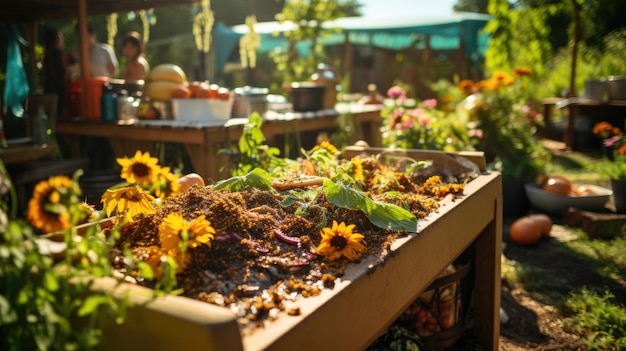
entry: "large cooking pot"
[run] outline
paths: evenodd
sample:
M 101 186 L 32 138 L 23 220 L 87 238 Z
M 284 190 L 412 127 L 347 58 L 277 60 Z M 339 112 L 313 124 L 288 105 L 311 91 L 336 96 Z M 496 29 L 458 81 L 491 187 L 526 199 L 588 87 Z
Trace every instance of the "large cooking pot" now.
M 626 76 L 616 77 L 618 76 L 610 76 L 607 80 L 608 91 L 609 99 L 612 100 L 626 100 Z
M 267 112 L 268 102 L 267 98 L 269 89 L 263 88 L 245 86 L 243 87 L 235 88 L 233 91 L 234 100 L 231 112 L 231 117 L 247 117 L 254 112 L 264 115 Z
M 292 106 L 293 110 L 297 112 L 316 111 L 324 109 L 324 99 L 326 90 L 326 86 L 312 82 L 297 82 L 291 84 L 290 88 L 291 92 L 290 91 Z

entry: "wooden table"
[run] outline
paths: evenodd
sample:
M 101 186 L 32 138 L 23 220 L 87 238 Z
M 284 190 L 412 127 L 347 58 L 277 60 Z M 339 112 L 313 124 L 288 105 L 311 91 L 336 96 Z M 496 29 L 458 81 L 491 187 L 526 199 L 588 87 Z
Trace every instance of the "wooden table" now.
M 131 351 L 143 348 L 153 350 L 187 349 L 248 351 L 267 350 L 363 350 L 375 340 L 432 282 L 445 268 L 464 252 L 473 253 L 473 330 L 483 350 L 498 350 L 500 329 L 499 318 L 501 280 L 500 269 L 502 234 L 502 181 L 498 172 L 484 173 L 466 185 L 463 197 L 453 200 L 444 200 L 440 209 L 418 222 L 418 232 L 396 240 L 391 246 L 391 253 L 383 259 L 370 256 L 350 265 L 332 289 L 324 289 L 320 295 L 298 300 L 299 315 L 289 316 L 285 314 L 249 335 L 241 335 L 234 315 L 226 308 L 179 296 L 168 296 L 143 304 L 150 297 L 145 288 L 131 286 L 131 300 L 136 301 L 138 306 L 128 311 L 128 319 L 124 325 L 113 325 L 105 331 L 103 350 Z M 405 155 L 411 157 L 423 151 L 413 151 Z M 116 282 L 110 282 L 109 287 L 115 286 Z M 352 150 L 360 154 L 363 150 Z
M 4 149 L 0 149 L 0 159 L 5 165 L 24 164 L 35 161 L 54 158 L 56 151 L 56 149 L 53 144 L 45 144 L 41 145 L 29 144 L 19 144 L 17 145 L 10 145 Z
M 603 121 L 609 118 L 621 119 L 621 123 L 617 124 L 620 128 L 624 128 L 624 122 L 626 119 L 626 100 L 612 100 L 605 102 L 581 98 L 569 98 L 555 103 L 558 109 L 568 109 L 568 114 L 564 136 L 564 141 L 567 147 L 573 149 L 575 140 L 575 132 L 574 127 L 575 119 L 580 116 L 587 116 L 592 118 L 597 122 Z
M 56 132 L 60 138 L 71 139 L 72 136 L 90 136 L 107 138 L 116 157 L 133 156 L 136 150 L 149 151 L 153 154 L 157 142 L 168 142 L 184 144 L 195 172 L 199 173 L 203 178 L 215 181 L 229 177 L 228 170 L 219 170 L 228 163 L 226 156 L 218 156 L 217 152 L 241 136 L 246 119 L 229 119 L 226 123 L 221 121 L 209 123 L 187 122 L 172 120 L 143 121 L 130 125 L 123 125 L 94 121 L 57 121 Z M 338 105 L 336 109 L 301 113 L 288 113 L 268 112 L 262 126 L 262 131 L 268 140 L 298 132 L 336 130 L 339 125 L 340 116 L 351 117 L 357 129 L 357 138 L 366 140 L 372 146 L 378 146 L 382 144 L 380 132 L 380 105 Z M 72 149 L 75 157 L 80 153 L 81 144 L 74 137 Z

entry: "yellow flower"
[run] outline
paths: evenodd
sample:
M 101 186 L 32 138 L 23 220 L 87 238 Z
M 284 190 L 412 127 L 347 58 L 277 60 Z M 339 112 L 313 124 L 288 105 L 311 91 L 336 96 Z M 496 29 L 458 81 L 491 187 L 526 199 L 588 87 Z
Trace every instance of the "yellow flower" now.
M 332 155 L 336 155 L 339 151 L 338 150 L 334 145 L 327 141 L 322 141 L 322 142 L 314 147 L 312 151 L 316 151 L 322 149 L 326 150 L 327 151 Z
M 362 163 L 361 160 L 360 160 L 356 158 L 352 158 L 348 164 L 348 170 L 350 175 L 356 180 L 360 181 L 364 181 L 365 180 Z
M 160 247 L 153 245 L 146 248 L 141 248 L 136 251 L 143 252 L 143 261 L 147 263 L 151 268 L 153 272 L 155 278 L 159 278 L 162 274 L 162 270 L 163 256 L 165 255 L 162 251 Z
M 135 185 L 130 186 L 117 189 L 108 189 L 103 195 L 101 199 L 107 215 L 110 216 L 115 210 L 117 214 L 125 213 L 128 217 L 130 219 L 137 214 L 141 213 L 152 214 L 156 212 L 151 202 L 155 200 L 154 197 L 140 187 Z
M 121 174 L 121 178 L 126 179 L 126 182 L 138 184 L 152 184 L 156 179 L 160 172 L 160 166 L 158 166 L 158 159 L 150 156 L 149 151 L 143 154 L 138 150 L 132 159 L 125 157 L 116 159 L 117 163 L 122 167 Z
M 28 207 L 27 219 L 30 224 L 41 231 L 48 233 L 63 230 L 70 227 L 70 223 L 69 214 L 67 210 L 66 204 L 60 204 L 62 196 L 62 194 L 68 194 L 72 186 L 72 180 L 66 176 L 55 176 L 40 182 L 35 187 L 33 193 L 33 197 L 29 200 Z
M 508 86 L 512 84 L 513 84 L 514 80 L 510 75 L 505 72 L 495 72 L 493 75 L 491 79 L 493 86 L 497 89 Z
M 210 242 L 214 237 L 215 231 L 208 220 L 202 215 L 187 223 L 180 213 L 170 213 L 163 221 L 159 227 L 159 236 L 163 250 L 170 255 L 175 256 L 181 251 L 181 242 L 186 241 L 188 248 L 195 248 L 203 244 L 210 246 Z
M 179 179 L 179 175 L 170 172 L 170 167 L 163 167 L 158 177 L 157 185 L 154 191 L 156 197 L 163 198 L 170 196 L 174 196 L 180 193 L 180 184 L 176 181 Z
M 351 260 L 356 260 L 360 256 L 359 252 L 365 250 L 365 247 L 360 243 L 364 237 L 362 234 L 356 233 L 352 233 L 356 225 L 352 224 L 346 226 L 344 222 L 338 224 L 337 221 L 333 221 L 332 229 L 327 227 L 321 230 L 322 240 L 320 244 L 317 248 L 317 253 L 326 256 L 332 260 L 344 256 Z

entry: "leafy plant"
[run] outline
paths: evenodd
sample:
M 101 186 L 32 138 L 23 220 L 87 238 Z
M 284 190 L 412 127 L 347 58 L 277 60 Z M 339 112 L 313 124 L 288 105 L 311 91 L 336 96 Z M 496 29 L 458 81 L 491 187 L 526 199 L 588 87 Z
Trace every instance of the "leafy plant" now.
M 286 3 L 281 13 L 276 15 L 276 20 L 280 23 L 290 22 L 295 26 L 294 30 L 283 32 L 288 44 L 287 50 L 279 50 L 270 54 L 276 65 L 276 72 L 280 74 L 279 79 L 281 84 L 307 80 L 313 74 L 318 63 L 324 62 L 326 57 L 320 40 L 331 31 L 323 27 L 325 21 L 331 21 L 345 15 L 345 11 L 340 2 L 336 0 L 294 0 Z M 302 43 L 309 44 L 307 55 L 300 55 L 297 45 Z
M 585 344 L 592 350 L 605 350 L 612 349 L 621 350 L 626 349 L 626 309 L 614 304 L 610 300 L 615 297 L 608 291 L 601 296 L 585 287 L 580 293 L 572 293 L 566 302 L 566 306 L 574 315 L 564 320 L 564 324 L 585 335 L 584 340 Z
M 467 113 L 474 130 L 470 130 L 473 136 L 472 141 L 476 149 L 484 152 L 488 161 L 494 160 L 491 167 L 502 172 L 503 179 L 512 179 L 524 181 L 536 181 L 540 176 L 544 175 L 550 156 L 543 146 L 537 142 L 535 135 L 536 127 L 542 123 L 541 116 L 533 110 L 529 102 L 527 79 L 532 72 L 528 69 L 522 68 L 516 68 L 514 76 L 504 72 L 496 72 L 488 79 L 477 82 L 463 81 L 459 83 L 459 89 L 467 91 L 468 97 L 462 102 L 461 109 Z
M 388 90 L 387 94 L 391 103 L 387 103 L 381 112 L 384 123 L 382 130 L 384 147 L 396 147 L 412 149 L 427 149 L 449 151 L 456 151 L 471 148 L 467 127 L 454 110 L 446 109 L 444 105 L 440 107 L 437 99 L 430 99 L 422 101 L 417 101 L 407 98 L 407 91 L 400 85 L 396 85 Z
M 113 269 L 109 259 L 109 252 L 116 237 L 102 235 L 98 225 L 91 226 L 82 237 L 78 236 L 76 224 L 84 219 L 80 199 L 81 194 L 77 184 L 81 173 L 77 171 L 72 180 L 73 186 L 65 189 L 69 193 L 60 195 L 60 201 L 54 205 L 54 213 L 69 213 L 71 227 L 58 234 L 64 239 L 59 243 L 44 240 L 38 236 L 30 225 L 23 220 L 10 218 L 0 236 L 0 350 L 55 350 L 92 349 L 102 342 L 102 327 L 109 322 L 123 323 L 129 302 L 126 298 L 118 299 L 106 292 L 94 290 L 93 286 L 95 278 L 111 276 Z M 54 247 L 60 245 L 63 249 L 57 256 L 53 256 Z M 0 178 L 8 179 L 6 172 L 0 172 Z M 7 208 L 3 202 L 2 213 Z
M 238 142 L 238 148 L 227 148 L 218 150 L 218 155 L 227 155 L 229 159 L 228 165 L 231 175 L 236 176 L 244 175 L 257 168 L 269 170 L 288 166 L 289 160 L 278 157 L 280 150 L 275 147 L 271 147 L 266 144 L 266 139 L 261 130 L 262 122 L 261 116 L 255 112 L 248 117 L 248 121 L 244 126 L 242 135 Z

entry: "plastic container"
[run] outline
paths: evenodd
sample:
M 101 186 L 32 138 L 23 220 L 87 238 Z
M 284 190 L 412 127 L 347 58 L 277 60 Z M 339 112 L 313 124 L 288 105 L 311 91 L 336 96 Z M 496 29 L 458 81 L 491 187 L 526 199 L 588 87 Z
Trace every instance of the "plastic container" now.
M 87 91 L 88 95 L 87 100 L 87 119 L 92 120 L 101 120 L 101 98 L 103 91 L 103 86 L 108 83 L 108 77 L 95 77 L 87 80 Z
M 118 122 L 118 99 L 117 95 L 114 91 L 113 87 L 109 85 L 105 85 L 101 88 L 103 92 L 101 98 L 101 117 L 102 121 L 109 122 Z
M 48 139 L 50 131 L 50 127 L 49 118 L 45 111 L 43 106 L 38 106 L 37 112 L 33 120 L 33 139 L 34 143 L 40 145 L 48 143 Z
M 231 117 L 231 111 L 233 104 L 233 96 L 226 100 L 200 98 L 178 99 L 172 99 L 172 106 L 174 119 L 183 121 L 204 122 L 223 122 L 227 120 Z

